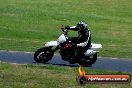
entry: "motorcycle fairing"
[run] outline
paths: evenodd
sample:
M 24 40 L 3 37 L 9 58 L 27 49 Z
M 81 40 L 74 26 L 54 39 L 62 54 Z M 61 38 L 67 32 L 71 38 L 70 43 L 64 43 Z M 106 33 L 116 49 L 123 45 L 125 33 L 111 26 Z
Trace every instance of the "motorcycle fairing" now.
M 102 45 L 101 44 L 91 43 L 91 48 L 89 48 L 96 51 L 101 48 L 102 48 Z
M 88 49 L 84 54 L 87 56 L 92 55 L 98 52 L 91 49 Z
M 99 44 L 91 43 L 91 48 L 86 51 L 85 54 L 87 56 L 92 55 L 100 51 L 97 50 L 103 47 L 101 46 L 103 45 Z
M 58 40 L 58 43 L 63 43 L 67 41 L 65 40 L 67 40 L 65 35 L 63 34 L 58 38 L 57 42 Z
M 46 43 L 45 46 L 47 47 L 52 46 L 56 46 L 60 44 L 61 43 L 67 42 L 66 41 L 67 39 L 65 35 L 63 33 L 58 39 L 57 41 L 51 41 Z
M 51 42 L 47 42 L 45 45 L 45 47 L 54 46 L 56 46 L 60 44 L 56 41 L 49 41 Z

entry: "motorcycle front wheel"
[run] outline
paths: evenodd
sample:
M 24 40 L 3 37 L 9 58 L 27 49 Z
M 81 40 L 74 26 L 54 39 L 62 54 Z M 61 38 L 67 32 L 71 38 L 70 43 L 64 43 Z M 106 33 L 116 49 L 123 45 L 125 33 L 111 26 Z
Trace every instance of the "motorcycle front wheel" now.
M 41 48 L 37 50 L 34 54 L 34 60 L 39 63 L 45 63 L 52 59 L 52 58 L 54 54 L 53 50 L 52 49 L 48 47 L 43 47 L 45 48 Z

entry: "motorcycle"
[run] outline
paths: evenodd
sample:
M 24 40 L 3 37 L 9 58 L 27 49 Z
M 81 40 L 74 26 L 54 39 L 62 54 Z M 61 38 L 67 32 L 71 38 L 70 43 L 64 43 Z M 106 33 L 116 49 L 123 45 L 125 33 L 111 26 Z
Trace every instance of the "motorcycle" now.
M 37 50 L 34 54 L 34 60 L 39 63 L 45 63 L 52 59 L 53 55 L 54 57 L 54 52 L 58 50 L 59 50 L 59 52 L 61 56 L 61 57 L 64 61 L 68 61 L 70 64 L 79 63 L 79 65 L 85 66 L 89 66 L 95 63 L 97 59 L 97 53 L 98 53 L 100 48 L 102 48 L 102 45 L 100 44 L 91 43 L 91 47 L 88 49 L 86 51 L 82 57 L 78 58 L 75 56 L 78 56 L 79 53 L 77 53 L 78 49 L 79 48 L 76 48 L 74 43 L 72 42 L 68 36 L 68 30 L 63 28 L 62 32 L 64 32 L 58 37 L 57 41 L 52 41 L 45 43 L 45 46 Z

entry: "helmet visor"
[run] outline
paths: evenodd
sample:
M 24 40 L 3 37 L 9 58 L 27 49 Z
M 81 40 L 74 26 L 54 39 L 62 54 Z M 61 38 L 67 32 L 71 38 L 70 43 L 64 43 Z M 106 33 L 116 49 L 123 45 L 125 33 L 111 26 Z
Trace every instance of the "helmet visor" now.
M 83 25 L 81 24 L 77 24 L 77 30 L 79 31 L 84 29 Z

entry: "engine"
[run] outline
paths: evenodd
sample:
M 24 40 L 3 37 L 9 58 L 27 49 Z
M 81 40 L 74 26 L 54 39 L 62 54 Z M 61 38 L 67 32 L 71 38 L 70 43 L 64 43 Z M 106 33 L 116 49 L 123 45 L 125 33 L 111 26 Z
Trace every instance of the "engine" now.
M 60 44 L 61 48 L 60 49 L 60 54 L 62 58 L 64 61 L 68 61 L 74 58 L 75 56 L 75 49 L 73 44 L 71 43 L 73 42 L 68 42 L 70 41 Z

